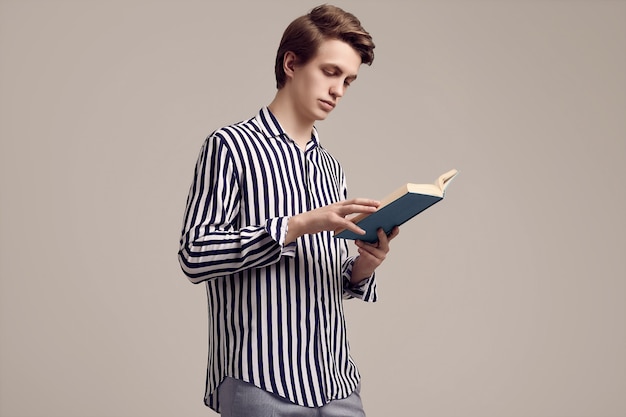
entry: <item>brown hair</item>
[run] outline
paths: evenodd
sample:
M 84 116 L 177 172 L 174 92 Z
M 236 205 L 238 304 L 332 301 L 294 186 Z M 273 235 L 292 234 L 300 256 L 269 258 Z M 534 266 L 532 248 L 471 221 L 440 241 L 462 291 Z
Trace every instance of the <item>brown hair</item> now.
M 361 25 L 360 21 L 353 15 L 335 6 L 325 4 L 315 8 L 309 13 L 294 20 L 286 29 L 281 40 L 276 57 L 275 70 L 277 88 L 281 89 L 284 85 L 286 80 L 283 64 L 285 54 L 290 51 L 296 55 L 298 64 L 303 65 L 313 58 L 320 44 L 325 40 L 336 39 L 348 43 L 361 57 L 362 63 L 369 65 L 373 62 L 374 58 L 373 50 L 375 46 L 370 35 Z

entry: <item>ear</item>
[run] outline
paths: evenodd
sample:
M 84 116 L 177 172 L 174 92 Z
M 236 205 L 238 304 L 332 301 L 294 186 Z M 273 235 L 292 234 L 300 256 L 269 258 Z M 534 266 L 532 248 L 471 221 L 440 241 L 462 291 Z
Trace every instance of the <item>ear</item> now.
M 293 52 L 289 51 L 287 51 L 284 56 L 283 61 L 283 69 L 285 74 L 287 78 L 293 78 L 295 70 L 295 68 L 297 64 L 297 57 Z

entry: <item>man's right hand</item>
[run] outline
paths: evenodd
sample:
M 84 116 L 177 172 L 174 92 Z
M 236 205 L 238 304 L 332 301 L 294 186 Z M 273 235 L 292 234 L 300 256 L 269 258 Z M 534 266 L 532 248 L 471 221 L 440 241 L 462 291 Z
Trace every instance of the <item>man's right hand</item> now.
M 290 217 L 288 224 L 288 229 L 286 238 L 284 243 L 288 244 L 294 241 L 299 237 L 306 234 L 314 234 L 323 231 L 331 231 L 343 228 L 350 230 L 358 234 L 364 234 L 366 232 L 345 217 L 352 214 L 371 213 L 377 210 L 380 202 L 373 200 L 361 198 L 342 201 Z

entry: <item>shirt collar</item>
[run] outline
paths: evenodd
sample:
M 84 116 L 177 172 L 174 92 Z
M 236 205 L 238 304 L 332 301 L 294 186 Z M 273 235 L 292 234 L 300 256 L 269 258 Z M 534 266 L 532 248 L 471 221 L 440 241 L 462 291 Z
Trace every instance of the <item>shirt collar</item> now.
M 257 123 L 264 135 L 269 138 L 281 137 L 286 139 L 291 140 L 287 134 L 283 129 L 279 122 L 269 109 L 268 107 L 263 107 L 258 113 L 256 117 Z M 311 140 L 307 146 L 307 149 L 312 146 L 319 146 L 319 136 L 316 127 L 314 126 L 312 131 Z

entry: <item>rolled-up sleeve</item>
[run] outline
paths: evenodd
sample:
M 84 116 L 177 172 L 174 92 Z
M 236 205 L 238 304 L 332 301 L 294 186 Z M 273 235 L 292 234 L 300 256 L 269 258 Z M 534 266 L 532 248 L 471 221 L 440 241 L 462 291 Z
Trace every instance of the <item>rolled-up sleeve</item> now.
M 178 255 L 180 265 L 184 273 L 194 284 L 216 277 L 232 274 L 246 269 L 270 265 L 278 261 L 282 255 L 292 256 L 293 248 L 284 245 L 287 228 L 288 217 L 279 217 L 268 219 L 262 224 L 239 227 L 240 201 L 237 170 L 231 153 L 218 135 L 212 134 L 204 143 L 197 162 L 194 177 L 188 197 Z
M 343 268 L 343 298 L 346 299 L 357 298 L 367 302 L 376 302 L 378 298 L 376 282 L 376 274 L 375 272 L 370 276 L 356 284 L 351 283 L 352 268 L 355 257 L 349 257 L 344 261 Z

